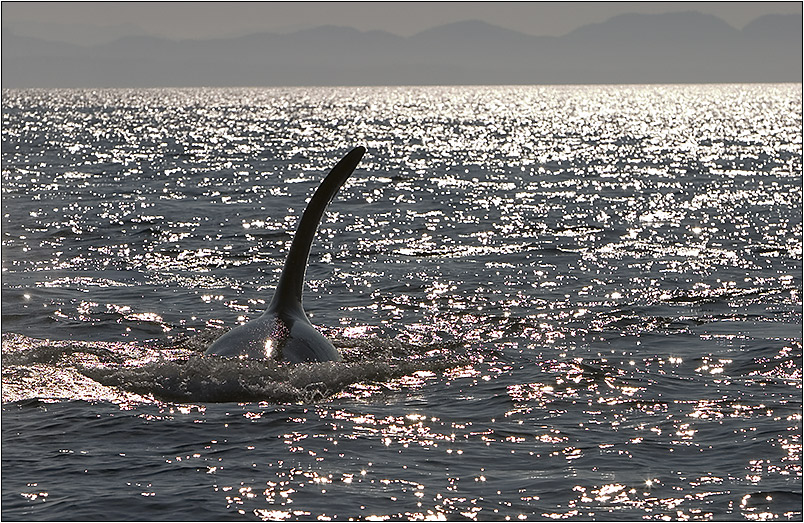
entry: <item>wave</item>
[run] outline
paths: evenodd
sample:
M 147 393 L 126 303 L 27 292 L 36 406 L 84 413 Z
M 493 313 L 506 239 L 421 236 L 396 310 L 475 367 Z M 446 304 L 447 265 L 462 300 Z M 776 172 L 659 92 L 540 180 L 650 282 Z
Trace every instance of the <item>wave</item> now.
M 337 395 L 364 396 L 418 384 L 469 361 L 465 356 L 456 356 L 457 343 L 440 343 L 420 345 L 376 338 L 362 339 L 337 338 L 333 340 L 345 358 L 342 362 L 307 363 L 294 365 L 281 362 L 223 358 L 203 355 L 203 350 L 221 334 L 221 330 L 208 330 L 195 335 L 178 338 L 168 343 L 150 344 L 40 340 L 10 333 L 3 335 L 3 402 L 16 402 L 34 399 L 111 401 L 116 403 L 145 402 L 237 402 L 308 403 L 323 401 Z

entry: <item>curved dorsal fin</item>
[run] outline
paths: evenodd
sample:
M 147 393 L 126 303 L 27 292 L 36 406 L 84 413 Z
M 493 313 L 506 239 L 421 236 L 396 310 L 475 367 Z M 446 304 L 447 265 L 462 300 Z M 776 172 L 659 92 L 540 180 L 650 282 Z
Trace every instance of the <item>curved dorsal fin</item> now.
M 292 243 L 274 296 L 268 308 L 269 311 L 290 307 L 301 307 L 303 284 L 311 245 L 324 212 L 327 206 L 332 200 L 341 186 L 354 170 L 366 151 L 365 147 L 357 147 L 344 156 L 325 178 L 310 200 L 302 216 Z

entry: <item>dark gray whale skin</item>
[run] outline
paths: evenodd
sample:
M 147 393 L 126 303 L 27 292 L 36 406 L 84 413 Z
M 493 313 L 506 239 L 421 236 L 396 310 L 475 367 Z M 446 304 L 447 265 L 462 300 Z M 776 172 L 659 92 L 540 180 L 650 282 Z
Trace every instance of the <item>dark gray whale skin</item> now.
M 206 350 L 205 354 L 229 357 L 257 359 L 271 359 L 293 363 L 310 362 L 338 361 L 342 359 L 338 350 L 309 322 L 302 305 L 302 290 L 310 249 L 323 213 L 345 181 L 350 176 L 365 153 L 365 148 L 357 147 L 344 156 L 328 174 L 314 194 L 303 214 L 289 252 L 273 298 L 266 310 L 261 316 L 231 330 L 219 338 Z

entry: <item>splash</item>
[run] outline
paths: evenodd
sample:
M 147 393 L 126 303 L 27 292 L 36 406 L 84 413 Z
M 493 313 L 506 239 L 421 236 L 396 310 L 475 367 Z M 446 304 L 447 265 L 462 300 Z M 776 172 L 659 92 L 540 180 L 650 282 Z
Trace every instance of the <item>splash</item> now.
M 175 340 L 170 345 L 154 343 L 150 346 L 133 343 L 83 342 L 39 340 L 15 334 L 3 335 L 3 403 L 31 399 L 108 401 L 116 403 L 169 402 L 234 402 L 313 403 L 327 400 L 335 395 L 360 397 L 406 387 L 421 387 L 426 382 L 466 362 L 465 358 L 456 356 L 457 344 L 446 343 L 415 346 L 397 341 L 389 342 L 374 338 L 357 340 L 338 338 L 335 345 L 345 354 L 342 362 L 307 363 L 294 365 L 281 362 L 213 357 L 201 354 L 211 339 L 221 334 L 218 329 Z

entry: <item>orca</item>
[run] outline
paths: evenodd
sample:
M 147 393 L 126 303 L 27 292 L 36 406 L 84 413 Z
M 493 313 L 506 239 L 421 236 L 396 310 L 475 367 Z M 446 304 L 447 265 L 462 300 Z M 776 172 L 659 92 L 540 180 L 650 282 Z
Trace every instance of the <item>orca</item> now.
M 229 331 L 219 338 L 206 350 L 205 355 L 255 359 L 269 359 L 293 363 L 335 361 L 340 361 L 342 357 L 336 348 L 311 324 L 302 306 L 302 294 L 305 274 L 311 246 L 321 219 L 325 210 L 347 178 L 351 175 L 366 151 L 364 147 L 356 147 L 344 156 L 327 175 L 310 200 L 301 218 L 274 295 L 265 312 L 259 317 Z

